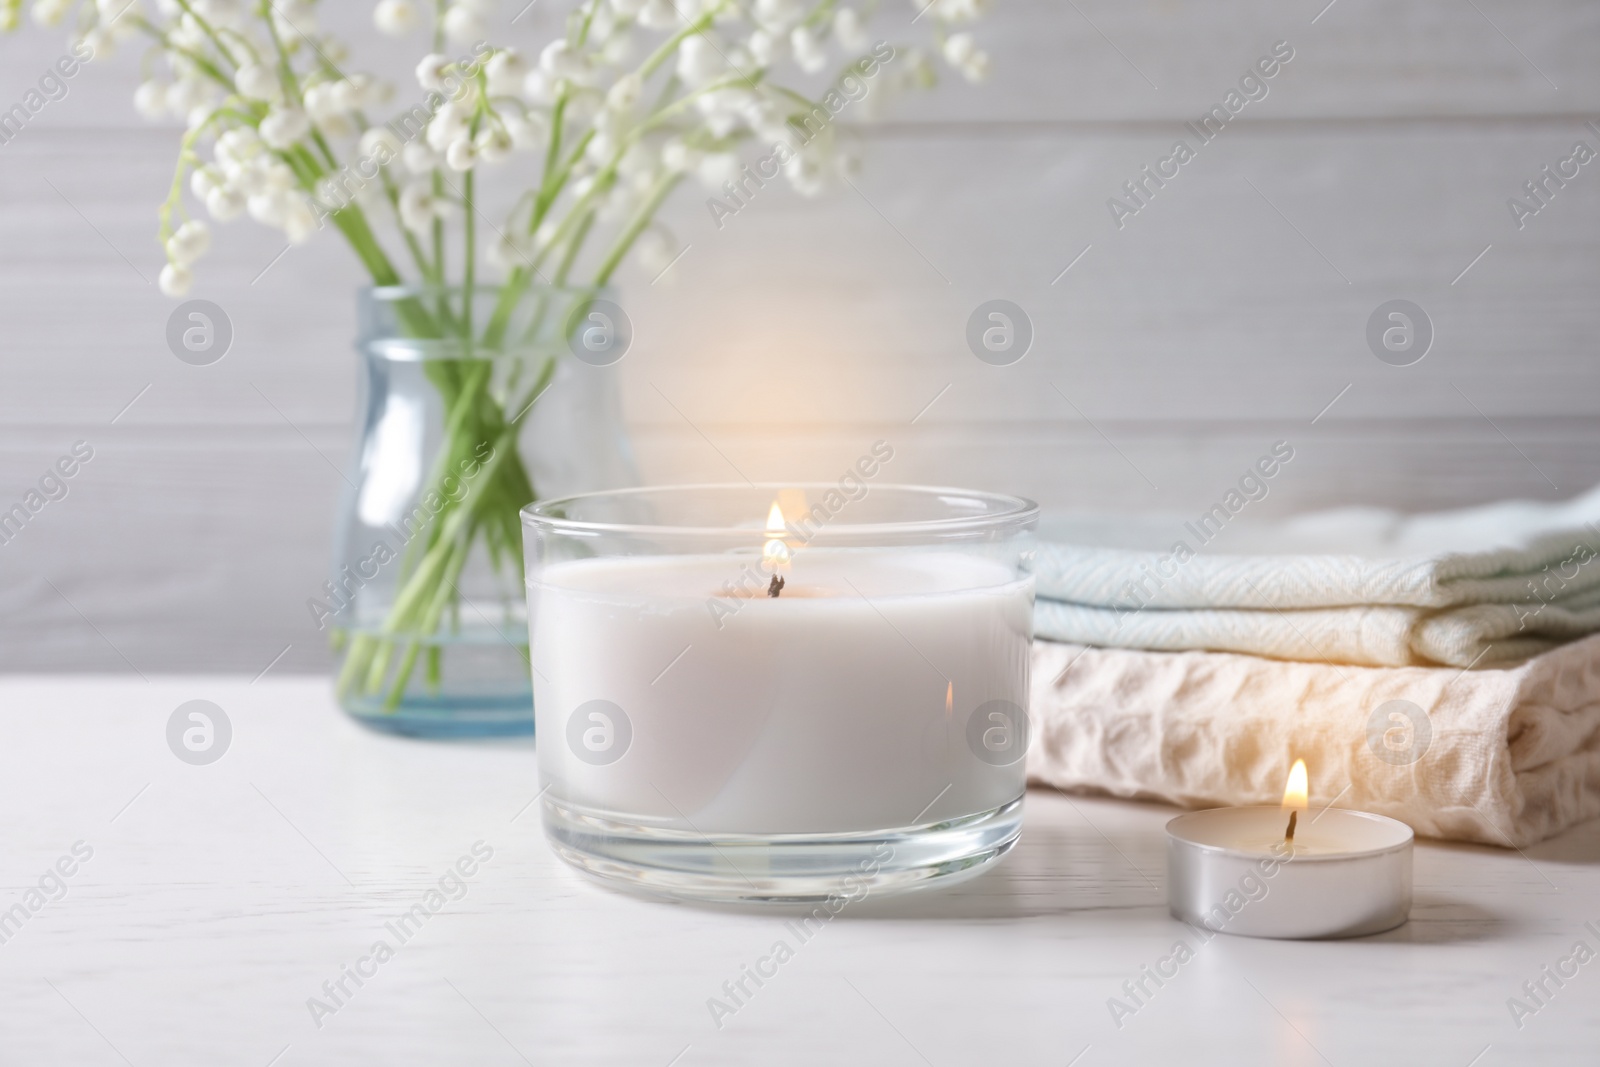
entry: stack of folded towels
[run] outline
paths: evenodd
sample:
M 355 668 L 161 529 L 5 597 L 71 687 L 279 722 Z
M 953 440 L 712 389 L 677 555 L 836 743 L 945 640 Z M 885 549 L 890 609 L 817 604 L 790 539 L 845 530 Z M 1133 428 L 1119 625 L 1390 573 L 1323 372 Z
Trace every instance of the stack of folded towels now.
M 1030 778 L 1041 783 L 1196 806 L 1277 802 L 1291 761 L 1308 760 L 1314 801 L 1392 815 L 1426 836 L 1522 847 L 1600 814 L 1600 493 L 1599 489 L 1560 505 L 1513 502 L 1446 513 L 1407 516 L 1374 509 L 1343 509 L 1225 533 L 1190 523 L 1065 521 L 1046 531 L 1038 553 Z

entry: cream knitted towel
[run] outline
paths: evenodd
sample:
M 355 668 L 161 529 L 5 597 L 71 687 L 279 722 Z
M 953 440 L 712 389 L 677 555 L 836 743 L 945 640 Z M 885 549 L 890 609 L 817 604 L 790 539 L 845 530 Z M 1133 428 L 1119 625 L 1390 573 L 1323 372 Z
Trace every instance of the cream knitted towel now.
M 1294 758 L 1307 760 L 1314 808 L 1328 804 L 1386 814 L 1406 822 L 1424 836 L 1522 848 L 1600 814 L 1600 635 L 1544 653 L 1513 669 L 1468 671 L 1432 667 L 1372 668 L 1269 660 L 1236 654 L 1197 652 L 1165 653 L 1034 642 L 1029 780 L 1066 789 L 1094 791 L 1198 807 L 1278 802 Z

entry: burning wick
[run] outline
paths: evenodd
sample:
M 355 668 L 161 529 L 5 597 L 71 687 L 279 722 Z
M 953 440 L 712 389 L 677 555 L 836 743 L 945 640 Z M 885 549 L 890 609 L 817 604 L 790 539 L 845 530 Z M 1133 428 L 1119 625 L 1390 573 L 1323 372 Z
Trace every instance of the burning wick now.
M 787 531 L 786 521 L 776 500 L 771 506 L 766 523 L 765 535 L 767 539 L 763 547 L 762 562 L 763 568 L 772 572 L 766 595 L 770 598 L 777 598 L 787 582 L 779 571 L 787 568 L 790 560 L 789 548 L 782 538 Z
M 1281 808 L 1290 811 L 1284 842 L 1293 843 L 1297 822 L 1298 811 L 1307 809 L 1308 803 L 1308 774 L 1304 760 L 1300 759 L 1295 761 L 1288 778 L 1282 802 Z

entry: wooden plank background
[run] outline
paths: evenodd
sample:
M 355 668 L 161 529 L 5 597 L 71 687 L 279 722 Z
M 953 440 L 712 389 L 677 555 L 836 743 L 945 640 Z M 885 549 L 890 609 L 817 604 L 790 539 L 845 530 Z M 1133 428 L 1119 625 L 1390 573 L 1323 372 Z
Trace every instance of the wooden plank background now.
M 1020 491 L 1057 510 L 1190 511 L 1212 501 L 1276 439 L 1293 441 L 1298 457 L 1247 520 L 1347 502 L 1425 509 L 1516 496 L 1558 499 L 1600 482 L 1600 368 L 1592 355 L 1600 314 L 1600 164 L 1590 164 L 1519 231 L 1505 201 L 1580 139 L 1600 149 L 1600 7 L 1582 0 L 1265 3 L 1243 0 L 998 0 L 979 34 L 993 58 L 991 83 L 976 89 L 955 81 L 850 132 L 864 163 L 854 181 L 815 201 L 770 189 L 718 230 L 698 188 L 684 190 L 667 219 L 688 253 L 659 283 L 630 267 L 621 286 L 638 338 L 614 375 L 648 481 L 832 478 L 878 437 L 895 443 L 894 478 Z M 0 503 L 8 506 L 77 439 L 91 442 L 96 458 L 0 555 L 0 670 L 259 670 L 322 669 L 327 656 L 303 606 L 322 578 L 355 400 L 353 293 L 360 280 L 343 247 L 323 238 L 269 266 L 282 242 L 245 220 L 222 228 L 195 293 L 225 307 L 237 331 L 232 352 L 214 367 L 184 366 L 166 351 L 154 214 L 169 182 L 178 131 L 141 124 L 129 103 L 140 60 L 134 50 L 88 66 L 0 155 Z M 1296 51 L 1270 88 L 1120 230 L 1105 203 L 1281 39 Z M 980 364 L 964 346 L 965 320 L 978 303 L 999 296 L 1023 306 L 1037 330 L 1032 352 L 1010 368 Z M 1381 364 L 1365 346 L 1366 317 L 1392 297 L 1417 301 L 1436 325 L 1432 352 L 1411 368 Z M 15 101 L 65 46 L 58 32 L 30 31 L 0 40 L 0 102 Z M 560 13 L 539 4 L 497 41 L 537 44 Z M 366 38 L 368 3 L 325 8 L 324 21 Z M 402 44 L 378 42 L 379 67 L 400 82 L 414 58 Z M 913 7 L 891 4 L 880 33 L 905 40 Z

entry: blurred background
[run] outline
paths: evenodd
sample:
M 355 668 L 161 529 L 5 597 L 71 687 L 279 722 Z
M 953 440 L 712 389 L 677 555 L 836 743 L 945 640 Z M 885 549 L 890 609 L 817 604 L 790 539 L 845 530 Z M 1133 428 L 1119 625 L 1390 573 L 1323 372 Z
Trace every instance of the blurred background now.
M 1600 6 L 1585 0 L 1306 0 L 999 0 L 976 32 L 992 59 L 989 82 L 901 100 L 884 121 L 842 115 L 862 168 L 815 201 L 773 185 L 719 228 L 698 185 L 685 186 L 664 215 L 684 253 L 661 277 L 631 265 L 619 279 L 636 337 L 616 375 L 644 481 L 832 480 L 879 438 L 896 450 L 886 478 L 1020 492 L 1057 511 L 1200 513 L 1279 440 L 1296 454 L 1236 526 L 1311 508 L 1361 503 L 1419 511 L 1511 497 L 1561 499 L 1599 483 L 1600 160 L 1583 166 L 1520 223 L 1507 203 L 1585 144 L 1600 150 Z M 229 355 L 206 368 L 177 361 L 164 340 L 172 302 L 158 293 L 157 210 L 170 184 L 181 128 L 143 123 L 131 107 L 141 58 L 135 45 L 86 68 L 0 150 L 0 510 L 11 507 L 79 440 L 94 457 L 0 553 L 0 669 L 15 671 L 323 671 L 331 659 L 305 605 L 326 575 L 335 505 L 353 455 L 356 263 L 331 233 L 284 254 L 280 236 L 244 220 L 221 228 L 192 295 L 223 306 L 235 329 Z M 1294 53 L 1257 99 L 1119 227 L 1107 202 L 1157 160 L 1281 41 Z M 377 39 L 368 2 L 321 4 L 323 23 L 353 43 L 362 64 L 409 88 L 416 42 Z M 1005 367 L 980 362 L 965 341 L 969 316 L 993 298 L 1022 307 L 1035 333 L 1027 357 Z M 28 29 L 0 40 L 0 108 L 17 101 L 67 48 L 65 31 Z M 1368 318 L 1396 298 L 1419 305 L 1435 332 L 1425 359 L 1394 367 L 1369 347 Z M 494 39 L 537 51 L 566 9 L 542 0 Z

